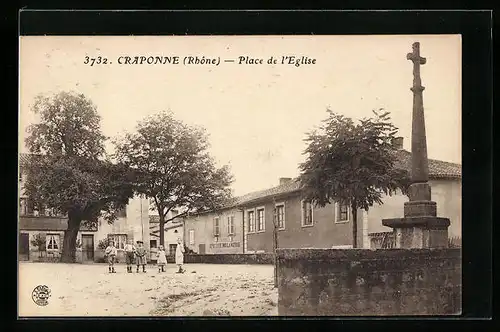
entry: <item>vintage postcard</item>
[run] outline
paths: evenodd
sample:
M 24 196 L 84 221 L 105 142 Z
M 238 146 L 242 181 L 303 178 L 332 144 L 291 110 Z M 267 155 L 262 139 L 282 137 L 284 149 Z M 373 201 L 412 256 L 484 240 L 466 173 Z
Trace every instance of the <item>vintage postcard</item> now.
M 19 317 L 200 316 L 369 316 L 461 314 L 461 35 L 383 35 L 277 36 L 20 36 L 19 140 L 18 309 Z

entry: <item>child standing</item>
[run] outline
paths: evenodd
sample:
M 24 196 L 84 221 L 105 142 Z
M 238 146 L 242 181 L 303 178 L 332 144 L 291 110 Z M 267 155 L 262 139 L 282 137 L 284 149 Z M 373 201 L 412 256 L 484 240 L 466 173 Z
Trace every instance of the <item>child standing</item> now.
M 114 268 L 114 264 L 117 253 L 117 250 L 115 246 L 114 245 L 114 241 L 110 241 L 106 249 L 105 250 L 105 254 L 108 258 L 108 265 L 109 273 L 116 273 Z
M 182 268 L 183 262 L 184 251 L 184 247 L 182 243 L 181 238 L 178 238 L 177 243 L 175 258 L 176 264 L 178 265 L 179 269 L 176 273 L 183 273 L 186 271 Z
M 142 266 L 144 274 L 146 272 L 147 256 L 146 258 L 147 252 L 143 245 L 143 241 L 137 241 L 138 247 L 135 251 L 136 259 L 136 264 L 137 268 L 136 272 L 138 273 L 139 271 L 139 267 Z
M 165 272 L 165 270 L 164 269 L 167 263 L 166 256 L 164 249 L 165 248 L 161 245 L 160 244 L 157 254 L 157 258 L 158 272 Z
M 129 240 L 125 246 L 124 248 L 126 260 L 127 270 L 128 273 L 132 273 L 132 267 L 134 260 L 135 251 L 136 249 L 131 240 Z

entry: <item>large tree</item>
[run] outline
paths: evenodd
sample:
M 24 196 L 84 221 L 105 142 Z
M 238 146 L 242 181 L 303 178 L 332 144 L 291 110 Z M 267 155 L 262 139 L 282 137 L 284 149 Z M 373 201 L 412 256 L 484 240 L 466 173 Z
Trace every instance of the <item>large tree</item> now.
M 209 146 L 207 136 L 204 130 L 197 127 L 189 126 L 174 118 L 171 112 L 161 112 L 147 118 L 138 124 L 135 132 L 126 134 L 115 141 L 116 150 L 115 155 L 116 159 L 134 171 L 136 180 L 135 188 L 137 192 L 150 198 L 159 216 L 160 236 L 160 244 L 164 246 L 164 227 L 166 223 L 194 212 L 220 208 L 230 197 L 230 191 L 228 187 L 233 180 L 226 165 L 218 169 L 208 151 Z M 174 215 L 168 213 L 174 209 L 180 212 Z
M 59 215 L 66 215 L 69 219 L 63 242 L 62 262 L 75 262 L 76 241 L 77 234 L 82 224 L 95 227 L 101 217 L 112 223 L 116 218 L 116 213 L 125 207 L 133 193 L 130 174 L 124 165 L 114 164 L 105 159 L 104 143 L 105 139 L 100 130 L 100 117 L 94 104 L 83 95 L 63 91 L 53 96 L 38 96 L 31 110 L 40 118 L 38 122 L 28 127 L 28 136 L 25 143 L 30 152 L 25 168 L 27 178 L 24 190 L 36 206 L 50 209 Z
M 351 210 L 353 223 L 352 228 L 353 248 L 357 248 L 357 214 L 358 208 L 368 210 L 374 203 L 383 204 L 382 195 L 393 195 L 398 189 L 405 192 L 409 184 L 409 177 L 408 172 L 395 166 L 397 155 L 394 139 L 398 129 L 391 123 L 390 114 L 381 110 L 374 111 L 374 117 L 363 119 L 356 123 L 352 119 L 328 110 L 328 117 L 320 128 L 308 134 L 306 141 L 308 145 L 305 151 L 308 159 L 300 166 L 301 171 L 300 179 L 305 199 L 318 206 L 324 206 L 329 203 L 336 202 L 349 206 Z

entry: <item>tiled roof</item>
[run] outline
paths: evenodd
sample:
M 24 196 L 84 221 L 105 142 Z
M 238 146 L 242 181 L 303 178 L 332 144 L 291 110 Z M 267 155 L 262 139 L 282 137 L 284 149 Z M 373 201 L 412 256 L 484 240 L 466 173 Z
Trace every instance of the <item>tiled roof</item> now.
M 271 188 L 254 192 L 238 197 L 234 199 L 234 206 L 242 205 L 253 201 L 274 196 L 295 192 L 300 190 L 300 184 L 297 178 L 284 184 Z M 429 179 L 456 179 L 461 178 L 461 165 L 457 164 L 433 159 L 428 159 L 429 173 Z M 409 172 L 411 172 L 411 152 L 404 150 L 398 150 L 398 158 L 395 167 L 405 169 Z
M 429 179 L 456 179 L 462 177 L 461 166 L 462 165 L 433 159 L 428 159 L 429 175 Z M 411 173 L 411 152 L 404 150 L 399 150 L 398 162 L 396 163 L 396 167 L 408 170 Z
M 271 188 L 250 193 L 236 198 L 235 201 L 235 205 L 239 205 L 259 199 L 266 197 L 275 196 L 283 194 L 295 192 L 300 190 L 300 183 L 298 178 L 289 181 L 281 185 L 277 186 Z
M 27 163 L 28 161 L 28 154 L 24 153 L 20 153 L 19 156 L 19 164 L 22 165 Z
M 19 165 L 21 166 L 27 164 L 29 160 L 29 156 L 38 156 L 40 157 L 41 155 L 26 153 L 19 153 Z

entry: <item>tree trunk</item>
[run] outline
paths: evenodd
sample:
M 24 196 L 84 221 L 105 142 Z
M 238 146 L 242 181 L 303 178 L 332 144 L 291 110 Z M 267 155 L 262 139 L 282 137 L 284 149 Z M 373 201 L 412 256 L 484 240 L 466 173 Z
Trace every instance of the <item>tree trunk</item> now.
M 353 236 L 352 246 L 353 248 L 357 248 L 358 247 L 357 242 L 357 227 L 358 229 L 357 222 L 357 205 L 356 203 L 352 203 L 351 205 L 353 222 L 352 225 L 352 238 Z
M 159 216 L 159 231 L 160 245 L 164 246 L 164 236 L 165 216 L 160 211 Z
M 66 263 L 74 263 L 76 260 L 76 242 L 77 236 L 82 220 L 78 214 L 74 213 L 69 213 L 68 224 L 67 230 L 64 235 L 63 248 L 61 258 L 61 262 Z

